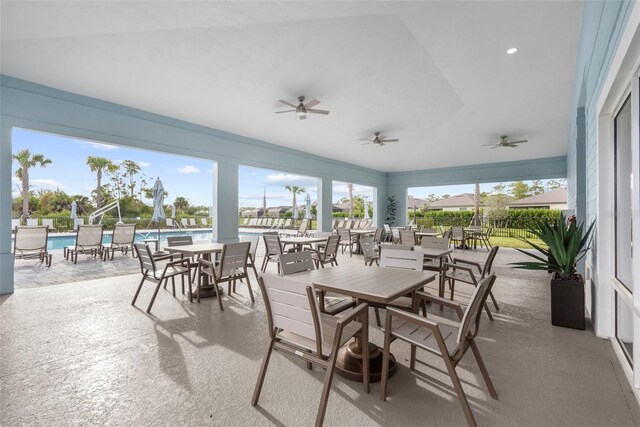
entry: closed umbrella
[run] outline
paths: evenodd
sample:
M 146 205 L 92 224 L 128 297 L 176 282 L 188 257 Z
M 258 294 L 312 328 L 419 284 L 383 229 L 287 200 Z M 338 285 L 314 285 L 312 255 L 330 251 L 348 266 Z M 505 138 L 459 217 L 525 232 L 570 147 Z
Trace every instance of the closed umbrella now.
M 158 229 L 158 244 L 160 240 L 160 223 L 166 218 L 163 206 L 164 194 L 164 188 L 159 178 L 158 177 L 153 187 L 153 205 L 154 209 L 152 219 L 153 223 L 157 223 Z
M 171 218 L 174 219 L 175 219 L 176 208 L 175 205 L 172 205 L 171 208 Z
M 370 219 L 369 210 L 369 201 L 365 199 L 364 208 L 364 219 Z
M 293 210 L 293 219 L 294 221 L 298 219 L 299 216 L 298 207 L 297 205 L 294 205 Z
M 305 200 L 306 204 L 305 209 L 305 218 L 306 220 L 310 220 L 312 219 L 311 210 L 311 199 L 309 194 L 307 193 Z
M 77 219 L 77 203 L 74 199 L 71 204 L 71 216 L 70 214 L 71 219 Z

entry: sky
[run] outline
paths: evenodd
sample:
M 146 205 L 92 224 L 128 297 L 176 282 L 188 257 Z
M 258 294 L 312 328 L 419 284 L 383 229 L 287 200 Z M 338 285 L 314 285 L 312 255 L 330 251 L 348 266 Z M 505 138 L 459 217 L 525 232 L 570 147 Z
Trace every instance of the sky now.
M 414 187 L 408 189 L 408 195 L 418 198 L 426 198 L 429 194 L 434 194 L 439 197 L 445 194 L 452 196 L 464 193 L 475 193 L 475 183 L 470 184 L 423 187 Z M 492 193 L 495 186 L 500 183 L 485 183 L 480 185 L 480 191 L 483 192 Z M 541 180 L 542 184 L 546 186 L 546 183 L 550 180 Z M 565 179 L 557 179 L 557 181 L 565 183 Z M 523 181 L 530 185 L 533 181 Z M 509 185 L 508 181 L 501 184 Z
M 90 195 L 96 184 L 96 178 L 85 163 L 88 156 L 99 156 L 108 158 L 118 163 L 124 160 L 133 160 L 139 164 L 150 182 L 160 177 L 166 190 L 169 194 L 164 203 L 171 204 L 177 196 L 185 197 L 194 205 L 208 206 L 212 204 L 213 181 L 213 161 L 116 146 L 14 128 L 13 141 L 13 153 L 26 148 L 33 154 L 38 153 L 53 161 L 46 168 L 37 167 L 30 169 L 30 182 L 33 189 L 62 190 L 68 194 Z M 261 207 L 265 190 L 268 206 L 290 206 L 292 202 L 291 194 L 283 187 L 288 184 L 304 187 L 306 192 L 298 197 L 298 203 L 302 206 L 307 192 L 314 203 L 317 199 L 317 178 L 277 171 L 246 166 L 239 166 L 239 207 Z M 408 188 L 408 194 L 415 197 L 424 198 L 431 194 L 438 196 L 445 194 L 454 195 L 474 192 L 474 184 Z M 334 180 L 332 202 L 336 203 L 344 197 L 348 197 L 347 183 Z M 373 188 L 354 184 L 354 195 L 362 195 L 373 201 Z M 19 187 L 15 172 L 18 166 L 14 160 L 13 165 L 14 176 L 12 188 L 14 197 L 18 195 Z M 496 183 L 481 184 L 481 192 L 491 192 Z
M 114 161 L 133 160 L 141 166 L 143 174 L 148 175 L 149 187 L 158 176 L 169 194 L 164 203 L 171 204 L 176 196 L 186 197 L 194 205 L 212 205 L 213 179 L 213 162 L 205 160 L 110 145 L 20 129 L 13 129 L 13 154 L 22 149 L 29 149 L 32 154 L 42 154 L 53 162 L 44 168 L 40 167 L 30 168 L 29 173 L 32 190 L 45 189 L 54 190 L 59 189 L 70 195 L 76 194 L 89 196 L 96 185 L 96 177 L 85 163 L 88 156 L 96 156 L 105 157 Z M 16 185 L 20 183 L 15 176 L 15 171 L 19 166 L 14 160 L 12 190 L 14 196 L 18 195 L 19 189 Z M 151 204 L 150 200 L 144 201 Z
M 208 206 L 212 204 L 213 178 L 213 162 L 200 159 L 129 148 L 20 129 L 13 129 L 13 153 L 26 148 L 33 154 L 42 154 L 53 162 L 44 168 L 36 167 L 30 169 L 30 181 L 32 189 L 61 190 L 71 195 L 77 194 L 89 197 L 96 184 L 96 177 L 85 163 L 88 156 L 96 156 L 105 157 L 118 163 L 124 160 L 133 160 L 142 167 L 142 173 L 147 176 L 150 183 L 157 177 L 161 178 L 164 188 L 169 194 L 164 203 L 171 204 L 177 196 L 185 197 L 194 205 Z M 314 203 L 317 199 L 317 178 L 246 166 L 239 166 L 239 207 L 262 207 L 263 193 L 266 189 L 268 206 L 290 206 L 292 202 L 290 193 L 283 187 L 287 184 L 301 186 L 305 188 Z M 337 202 L 348 195 L 347 183 L 334 181 L 333 186 L 333 202 Z M 373 188 L 355 184 L 354 195 L 368 196 L 372 200 Z M 20 166 L 13 161 L 13 196 L 19 195 L 19 182 L 15 176 L 15 170 Z M 304 204 L 305 193 L 298 197 L 298 204 Z M 150 204 L 151 200 L 144 200 Z

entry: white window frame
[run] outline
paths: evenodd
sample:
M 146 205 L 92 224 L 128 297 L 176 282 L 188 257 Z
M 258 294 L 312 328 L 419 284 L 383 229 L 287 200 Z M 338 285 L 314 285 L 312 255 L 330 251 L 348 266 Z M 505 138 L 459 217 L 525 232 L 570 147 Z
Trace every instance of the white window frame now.
M 633 181 L 632 204 L 633 225 L 632 240 L 638 245 L 640 241 L 639 193 L 640 187 L 640 33 L 640 5 L 636 3 L 631 11 L 627 25 L 621 37 L 606 78 L 597 99 L 597 184 L 597 268 L 595 272 L 597 285 L 596 290 L 597 317 L 594 322 L 597 335 L 609 338 L 622 367 L 633 387 L 636 396 L 640 401 L 640 279 L 640 264 L 637 246 L 632 263 L 633 284 L 631 292 L 615 278 L 614 190 L 614 119 L 630 92 L 632 116 L 631 143 Z M 615 297 L 616 293 L 623 302 L 632 308 L 634 345 L 632 359 L 635 372 L 630 366 L 615 335 Z M 594 266 L 587 260 L 588 272 Z

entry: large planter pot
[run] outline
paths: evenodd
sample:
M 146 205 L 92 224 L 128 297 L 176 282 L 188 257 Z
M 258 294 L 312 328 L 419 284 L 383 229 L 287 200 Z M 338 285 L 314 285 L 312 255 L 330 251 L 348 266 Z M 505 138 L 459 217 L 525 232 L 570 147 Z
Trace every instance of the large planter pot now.
M 559 279 L 555 275 L 551 280 L 551 309 L 552 325 L 582 330 L 585 330 L 585 302 L 584 279 L 580 276 L 579 281 Z

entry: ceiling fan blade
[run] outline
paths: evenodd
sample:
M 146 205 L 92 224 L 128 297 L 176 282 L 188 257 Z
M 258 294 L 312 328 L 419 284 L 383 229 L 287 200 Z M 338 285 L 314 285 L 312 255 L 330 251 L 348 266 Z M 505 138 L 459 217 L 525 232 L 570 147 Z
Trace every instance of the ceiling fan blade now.
M 494 149 L 500 147 L 500 144 L 496 144 L 498 145 L 494 145 L 490 147 L 490 149 Z
M 307 116 L 306 118 L 306 115 L 300 115 L 298 116 L 300 120 L 306 120 Z
M 489 144 L 484 144 L 481 146 L 488 147 L 494 147 L 500 144 L 498 143 L 499 144 L 491 143 Z
M 279 102 L 292 107 L 295 108 L 297 108 L 297 105 L 295 105 L 287 101 L 281 100 L 279 100 Z
M 398 142 L 400 140 L 398 139 L 384 139 L 380 141 L 384 143 L 394 142 Z
M 362 138 L 364 139 L 359 139 L 359 141 L 362 141 L 373 142 L 373 140 L 368 138 Z
M 366 145 L 373 144 L 373 143 L 372 141 L 368 141 L 361 144 L 362 145 Z
M 512 143 L 508 143 L 503 146 L 511 148 L 516 148 L 519 146 L 515 145 L 510 144 Z
M 527 140 L 520 140 L 518 141 L 508 141 L 508 144 L 516 144 L 525 143 L 529 141 Z
M 284 113 L 294 112 L 297 110 L 293 109 L 295 110 L 288 110 L 274 112 L 277 114 Z
M 312 109 L 307 108 L 307 112 L 318 114 L 328 115 L 331 112 L 327 110 L 322 110 Z
M 303 105 L 307 108 L 312 108 L 314 106 L 319 104 L 320 102 L 320 101 L 316 99 L 312 99 L 312 100 L 305 104 Z

